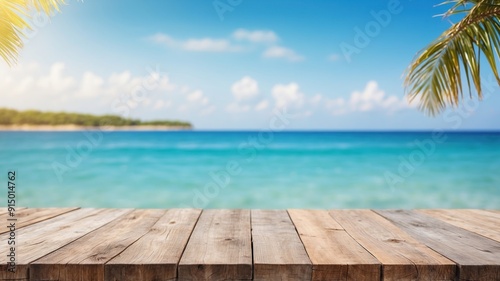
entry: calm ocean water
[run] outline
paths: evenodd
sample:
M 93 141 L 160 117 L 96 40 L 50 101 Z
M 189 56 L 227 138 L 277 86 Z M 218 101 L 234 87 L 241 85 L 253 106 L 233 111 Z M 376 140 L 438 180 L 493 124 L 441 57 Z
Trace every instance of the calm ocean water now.
M 0 166 L 2 186 L 7 186 L 7 172 L 14 169 L 17 173 L 17 198 L 19 206 L 40 207 L 52 206 L 167 208 L 174 207 L 241 208 L 500 208 L 500 133 L 446 133 L 434 136 L 431 132 L 364 133 L 358 132 L 284 132 L 280 133 L 186 131 L 178 132 L 0 132 Z M 7 191 L 5 187 L 0 196 L 6 199 Z M 2 199 L 1 206 L 6 206 L 6 200 Z

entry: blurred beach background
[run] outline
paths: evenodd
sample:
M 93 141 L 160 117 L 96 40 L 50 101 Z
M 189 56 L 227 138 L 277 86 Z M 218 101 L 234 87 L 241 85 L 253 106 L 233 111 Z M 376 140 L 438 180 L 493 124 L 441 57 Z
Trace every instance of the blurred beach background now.
M 16 206 L 39 207 L 108 207 L 169 208 L 176 207 L 221 208 L 500 208 L 500 92 L 497 81 L 484 60 L 481 65 L 482 100 L 464 90 L 462 101 L 432 117 L 418 109 L 419 96 L 412 102 L 408 101 L 404 85 L 404 73 L 417 54 L 463 16 L 441 17 L 452 5 L 438 5 L 444 0 L 301 1 L 197 0 L 141 1 L 132 0 L 80 1 L 69 0 L 50 16 L 31 10 L 26 12 L 29 25 L 16 61 L 0 63 L 0 185 L 7 186 L 7 171 L 16 170 Z M 141 129 L 100 131 L 99 126 L 105 115 L 111 115 L 115 125 L 162 124 L 167 126 L 156 131 Z M 50 112 L 44 122 L 40 112 L 27 112 L 28 119 L 14 117 L 13 110 Z M 0 199 L 7 195 L 7 190 L 0 192 Z
M 498 208 L 500 204 L 500 133 L 482 132 L 300 132 L 232 131 L 121 132 L 78 131 L 74 132 L 0 132 L 0 153 L 5 160 L 0 163 L 1 171 L 17 168 L 18 202 L 23 206 L 46 207 L 79 206 L 83 207 L 154 208 L 188 207 L 207 208 Z

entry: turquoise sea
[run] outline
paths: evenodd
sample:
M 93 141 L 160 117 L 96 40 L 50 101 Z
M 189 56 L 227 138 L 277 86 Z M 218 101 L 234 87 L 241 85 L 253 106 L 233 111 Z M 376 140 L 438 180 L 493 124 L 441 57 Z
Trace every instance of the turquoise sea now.
M 181 207 L 226 208 L 493 208 L 500 209 L 500 133 L 486 132 L 285 132 L 278 133 L 253 131 L 237 132 L 190 131 L 168 132 L 80 132 L 0 132 L 0 167 L 3 190 L 0 194 L 2 207 L 7 205 L 7 171 L 14 170 L 17 175 L 16 185 L 17 205 L 32 207 L 59 207 L 63 206 L 160 208 Z

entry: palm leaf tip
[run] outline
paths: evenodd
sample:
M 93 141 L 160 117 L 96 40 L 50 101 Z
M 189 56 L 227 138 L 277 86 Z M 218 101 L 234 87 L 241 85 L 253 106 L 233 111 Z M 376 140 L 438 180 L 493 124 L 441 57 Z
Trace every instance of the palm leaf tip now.
M 38 11 L 42 11 L 48 15 L 49 15 L 54 11 L 60 12 L 60 6 L 66 3 L 65 2 L 64 0 L 27 0 L 32 3 L 32 7 L 34 7 Z
M 431 115 L 436 115 L 448 107 L 457 106 L 463 99 L 464 87 L 468 90 L 469 96 L 473 98 L 472 91 L 473 87 L 479 100 L 482 96 L 481 79 L 481 57 L 486 59 L 500 86 L 500 81 L 497 69 L 497 63 L 500 53 L 500 23 L 499 19 L 500 11 L 500 6 L 497 1 L 486 0 L 478 1 L 457 0 L 452 2 L 456 4 L 448 12 L 454 13 L 458 11 L 459 6 L 464 6 L 468 13 L 457 23 L 452 26 L 422 51 L 418 54 L 405 73 L 405 83 L 406 93 L 411 100 L 419 96 L 419 108 Z M 465 82 L 461 78 L 465 76 Z
M 27 20 L 31 18 L 29 14 L 30 9 L 33 8 L 50 16 L 55 11 L 59 11 L 61 5 L 66 3 L 64 0 L 0 0 L 0 55 L 3 59 L 10 66 L 16 63 L 19 51 L 23 46 L 23 42 L 22 38 L 24 37 L 23 30 L 30 29 L 29 21 Z

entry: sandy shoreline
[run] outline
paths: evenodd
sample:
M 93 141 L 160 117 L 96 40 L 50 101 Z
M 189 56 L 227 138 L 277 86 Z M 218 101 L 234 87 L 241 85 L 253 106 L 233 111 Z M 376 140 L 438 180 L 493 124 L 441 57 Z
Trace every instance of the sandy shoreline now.
M 152 126 L 148 125 L 132 126 L 88 126 L 66 125 L 53 126 L 51 125 L 16 125 L 12 126 L 0 125 L 0 131 L 84 131 L 89 130 L 112 131 L 168 131 L 189 130 L 193 129 L 189 127 L 161 126 Z

